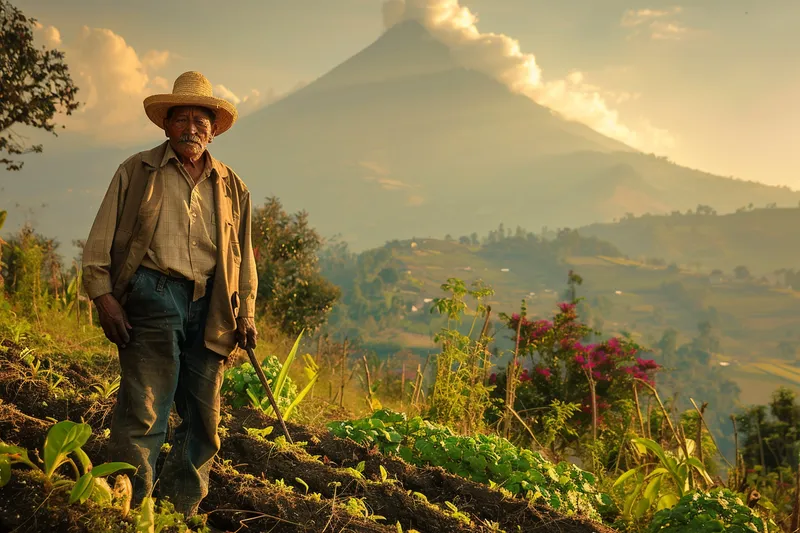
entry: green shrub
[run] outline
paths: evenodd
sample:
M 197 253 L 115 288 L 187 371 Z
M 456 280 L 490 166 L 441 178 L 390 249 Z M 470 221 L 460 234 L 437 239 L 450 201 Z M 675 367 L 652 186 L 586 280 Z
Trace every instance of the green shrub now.
M 675 506 L 669 509 L 664 509 L 656 513 L 648 529 L 648 533 L 703 533 L 716 532 L 739 533 L 778 531 L 773 522 L 766 522 L 742 502 L 736 494 L 727 489 L 708 492 L 695 492 L 683 496 Z
M 341 422 L 333 422 L 328 425 L 333 434 L 341 438 L 348 438 L 368 446 L 376 446 L 383 454 L 397 454 L 410 464 L 439 466 L 452 473 L 473 481 L 503 488 L 512 494 L 544 503 L 565 514 L 581 514 L 599 520 L 598 508 L 611 504 L 610 498 L 596 490 L 597 481 L 594 475 L 565 462 L 555 465 L 544 459 L 539 453 L 516 447 L 506 439 L 493 434 L 470 437 L 458 435 L 447 427 L 424 420 L 418 416 L 408 420 L 405 414 L 385 409 L 374 412 L 371 417 Z
M 255 369 L 249 361 L 237 366 L 225 371 L 222 393 L 223 397 L 235 408 L 251 405 L 258 407 L 267 407 L 268 403 L 268 398 L 265 390 L 259 379 Z M 275 355 L 271 355 L 262 361 L 262 368 L 267 379 L 271 386 L 281 412 L 285 411 L 298 395 L 297 387 L 291 378 L 287 376 L 283 388 L 279 393 L 274 390 L 274 386 L 283 366 Z

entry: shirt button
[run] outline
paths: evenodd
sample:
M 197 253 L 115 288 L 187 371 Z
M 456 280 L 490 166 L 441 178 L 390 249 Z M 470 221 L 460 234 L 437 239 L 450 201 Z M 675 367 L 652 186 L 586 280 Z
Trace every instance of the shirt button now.
M 197 246 L 197 241 L 193 241 L 193 246 Z

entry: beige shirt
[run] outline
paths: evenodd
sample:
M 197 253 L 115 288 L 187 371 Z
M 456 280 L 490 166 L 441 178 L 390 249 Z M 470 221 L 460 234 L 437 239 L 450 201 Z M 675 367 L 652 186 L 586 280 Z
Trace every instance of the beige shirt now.
M 154 148 L 134 154 L 122 163 L 115 173 L 96 215 L 83 251 L 83 284 L 91 300 L 109 293 L 123 303 L 130 280 L 150 249 L 166 194 L 165 155 L 170 144 L 166 140 Z M 236 348 L 236 318 L 254 317 L 258 285 L 256 261 L 252 241 L 252 208 L 249 190 L 239 176 L 229 167 L 207 153 L 207 165 L 212 169 L 206 182 L 212 183 L 217 253 L 213 292 L 210 296 L 209 308 L 204 337 L 205 346 L 227 358 Z
M 205 293 L 207 280 L 212 277 L 215 269 L 217 253 L 216 236 L 216 224 L 214 210 L 214 188 L 210 176 L 211 167 L 208 156 L 204 155 L 206 164 L 203 172 L 196 182 L 180 162 L 172 148 L 168 146 L 162 162 L 165 184 L 164 197 L 151 243 L 141 265 L 171 276 L 179 276 L 194 281 L 194 300 L 201 298 Z

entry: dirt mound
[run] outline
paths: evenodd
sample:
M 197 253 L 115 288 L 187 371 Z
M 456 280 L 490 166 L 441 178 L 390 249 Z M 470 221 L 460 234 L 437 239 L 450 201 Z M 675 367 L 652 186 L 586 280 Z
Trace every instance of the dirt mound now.
M 316 531 L 396 532 L 398 523 L 404 532 L 410 530 L 460 533 L 498 531 L 578 533 L 612 533 L 611 529 L 579 517 L 564 517 L 544 507 L 534 506 L 524 499 L 506 497 L 499 491 L 450 474 L 440 468 L 418 468 L 397 458 L 384 456 L 354 442 L 333 436 L 327 429 L 288 423 L 295 445 L 286 444 L 275 421 L 254 410 L 244 407 L 225 416 L 221 451 L 212 472 L 208 495 L 201 507 L 211 526 L 226 531 Z M 96 464 L 108 460 L 104 431 L 109 425 L 113 401 L 64 387 L 55 399 L 46 380 L 19 373 L 21 367 L 3 367 L 0 371 L 0 439 L 28 448 L 34 458 L 41 450 L 47 431 L 55 420 L 89 421 L 96 431 L 84 448 Z M 73 505 L 63 513 L 63 496 L 46 490 L 34 473 L 15 468 L 11 482 L 0 490 L 0 531 L 123 531 L 129 524 L 119 514 L 90 506 Z M 248 435 L 247 428 L 264 428 L 270 426 L 275 429 L 265 438 Z M 18 349 L 6 349 L 0 359 L 19 365 Z M 73 380 L 83 387 L 92 380 L 91 374 Z
M 324 463 L 336 465 L 343 468 L 355 468 L 359 463 L 364 462 L 363 476 L 370 480 L 382 480 L 381 466 L 387 475 L 406 490 L 424 495 L 429 502 L 436 504 L 454 503 L 460 511 L 473 517 L 476 521 L 488 524 L 495 523 L 507 531 L 577 533 L 614 533 L 611 529 L 595 522 L 577 517 L 565 517 L 544 506 L 536 506 L 521 498 L 507 498 L 499 491 L 451 474 L 438 467 L 415 467 L 397 458 L 380 454 L 350 440 L 337 438 L 324 428 L 312 428 L 287 422 L 287 426 L 294 442 L 306 442 L 303 447 L 307 454 L 320 457 Z M 261 412 L 248 408 L 233 410 L 228 424 L 232 432 L 246 433 L 245 428 L 261 429 L 272 426 L 274 430 L 265 438 L 274 440 L 282 435 L 279 425 L 275 419 L 264 416 Z M 238 455 L 242 462 L 251 462 L 257 464 L 256 471 L 264 466 L 263 459 L 268 451 L 263 449 L 261 455 Z
M 106 533 L 128 532 L 134 530 L 131 521 L 124 518 L 119 510 L 107 507 L 99 507 L 90 500 L 80 506 L 68 505 L 68 491 L 60 490 L 47 491 L 42 475 L 34 471 L 14 470 L 10 483 L 0 489 L 0 531 L 19 533 L 95 533 L 102 532 Z

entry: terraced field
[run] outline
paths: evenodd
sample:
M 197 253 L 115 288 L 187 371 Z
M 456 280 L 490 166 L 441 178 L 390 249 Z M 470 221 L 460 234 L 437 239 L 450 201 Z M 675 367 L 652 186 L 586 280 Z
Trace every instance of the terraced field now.
M 289 446 L 279 431 L 258 431 L 278 425 L 258 411 L 246 408 L 225 411 L 222 448 L 211 472 L 210 491 L 200 510 L 215 531 L 395 532 L 399 531 L 464 532 L 510 531 L 576 533 L 611 532 L 607 527 L 579 516 L 565 517 L 548 508 L 451 474 L 439 468 L 413 466 L 396 457 L 386 456 L 346 439 L 335 438 L 327 429 L 288 424 L 295 444 Z M 34 373 L 22 347 L 7 342 L 0 347 L 0 437 L 3 441 L 32 450 L 40 450 L 46 434 L 55 420 L 85 421 L 93 428 L 93 436 L 83 448 L 96 464 L 106 459 L 108 422 L 114 400 L 92 391 L 94 385 L 112 380 L 116 369 L 114 360 L 97 356 L 90 363 L 52 357 Z M 33 471 L 14 468 L 10 483 L 0 488 L 0 531 L 31 532 L 66 532 L 133 531 L 132 519 L 119 509 L 95 504 L 67 505 L 65 492 L 51 491 L 44 480 Z

